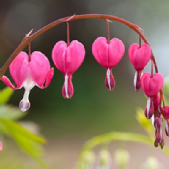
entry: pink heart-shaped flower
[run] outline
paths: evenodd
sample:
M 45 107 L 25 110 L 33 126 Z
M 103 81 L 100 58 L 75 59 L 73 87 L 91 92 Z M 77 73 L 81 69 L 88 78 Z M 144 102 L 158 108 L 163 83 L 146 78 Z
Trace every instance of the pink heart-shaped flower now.
M 152 54 L 150 46 L 146 44 L 144 44 L 140 47 L 139 48 L 139 44 L 135 43 L 133 44 L 129 47 L 129 51 L 128 52 L 129 58 L 134 67 L 137 71 L 141 70 L 145 69 L 144 68 L 147 64 L 151 57 L 151 53 Z
M 158 92 L 162 89 L 163 83 L 163 76 L 161 74 L 157 73 L 154 74 L 152 78 L 150 73 L 144 73 L 141 78 L 141 86 L 145 94 L 149 97 L 156 96 Z
M 67 45 L 64 41 L 60 41 L 56 43 L 52 51 L 52 58 L 55 65 L 63 74 L 67 74 L 70 75 L 72 74 L 79 68 L 83 61 L 85 56 L 85 49 L 82 43 L 78 42 L 77 40 L 73 40 L 68 47 Z
M 94 42 L 92 46 L 92 52 L 94 56 L 98 63 L 102 65 L 102 66 L 107 68 L 111 68 L 118 64 L 118 63 L 122 58 L 124 54 L 125 50 L 125 47 L 122 41 L 116 38 L 114 38 L 108 43 L 106 38 L 104 37 L 98 37 Z

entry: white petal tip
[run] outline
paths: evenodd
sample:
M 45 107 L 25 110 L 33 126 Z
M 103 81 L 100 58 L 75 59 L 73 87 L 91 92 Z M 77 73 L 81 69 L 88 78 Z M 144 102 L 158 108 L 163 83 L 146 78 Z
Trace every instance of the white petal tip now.
M 19 104 L 19 106 L 22 112 L 23 112 L 27 111 L 30 107 L 30 102 L 24 102 L 22 99 Z

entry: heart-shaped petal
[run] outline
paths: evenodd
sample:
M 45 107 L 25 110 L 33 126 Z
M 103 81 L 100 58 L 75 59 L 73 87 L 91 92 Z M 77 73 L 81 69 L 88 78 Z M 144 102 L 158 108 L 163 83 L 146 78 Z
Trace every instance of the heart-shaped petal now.
M 108 43 L 107 44 L 107 39 L 104 37 L 98 37 L 93 43 L 92 47 L 92 51 L 93 55 L 99 64 L 100 64 L 104 67 L 109 68 L 111 68 L 118 64 L 118 63 L 122 58 L 124 54 L 125 50 L 125 47 L 122 41 L 116 38 L 114 38 Z
M 30 70 L 29 71 L 31 79 L 36 83 L 39 87 L 42 86 L 45 81 L 47 75 L 50 69 L 50 64 L 46 56 L 40 52 L 38 51 L 36 51 L 31 54 L 31 61 L 29 62 L 29 66 Z
M 150 46 L 146 44 L 144 44 L 140 47 L 139 48 L 139 44 L 135 43 L 133 44 L 129 47 L 129 51 L 128 52 L 129 58 L 134 67 L 137 71 L 141 70 L 145 69 L 144 68 L 147 64 L 151 57 L 151 53 L 152 54 Z
M 52 58 L 55 65 L 62 73 L 70 75 L 74 73 L 80 66 L 82 63 L 84 59 L 85 54 L 85 50 L 83 44 L 77 41 L 78 40 L 73 40 L 67 48 L 67 44 L 63 41 L 60 41 L 56 43 L 52 51 Z
M 22 86 L 23 83 L 27 77 L 28 73 L 28 66 L 29 68 L 28 60 L 28 56 L 26 52 L 21 51 L 16 57 L 10 65 L 9 67 L 10 73 L 13 79 L 17 85 L 18 86 Z
M 150 73 L 144 73 L 141 78 L 141 86 L 145 94 L 149 97 L 156 96 L 158 92 L 162 89 L 163 83 L 163 78 L 161 74 L 157 73 L 154 74 L 152 78 Z

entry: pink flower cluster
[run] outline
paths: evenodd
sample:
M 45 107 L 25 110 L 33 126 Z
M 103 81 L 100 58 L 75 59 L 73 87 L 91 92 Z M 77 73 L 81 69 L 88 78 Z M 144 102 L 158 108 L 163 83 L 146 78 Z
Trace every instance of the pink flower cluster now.
M 163 84 L 163 78 L 161 74 L 157 73 L 143 73 L 144 68 L 151 59 L 152 53 L 150 46 L 147 44 L 140 45 L 135 43 L 130 46 L 128 53 L 129 58 L 134 67 L 136 71 L 134 79 L 134 87 L 137 92 L 141 88 L 148 97 L 147 104 L 145 111 L 145 115 L 148 119 L 152 118 L 153 123 L 155 130 L 156 135 L 155 138 L 155 147 L 159 144 L 163 147 L 164 143 L 162 132 L 162 122 L 161 113 L 166 121 L 166 133 L 169 137 L 169 106 L 161 108 L 161 99 L 158 94 L 162 88 Z M 22 100 L 20 101 L 19 106 L 22 111 L 28 110 L 30 106 L 29 97 L 29 92 L 35 85 L 42 89 L 48 87 L 53 77 L 54 73 L 54 69 L 50 68 L 50 64 L 46 56 L 40 52 L 36 51 L 29 55 L 23 51 L 18 54 L 9 67 L 10 73 L 16 85 L 16 88 L 5 75 L 2 78 L 2 80 L 5 84 L 13 89 L 19 89 L 23 87 L 25 88 L 25 92 Z M 70 98 L 73 96 L 74 90 L 72 82 L 72 76 L 75 71 L 79 68 L 84 60 L 85 54 L 85 49 L 82 43 L 78 42 L 77 40 L 73 40 L 70 44 L 65 43 L 64 41 L 60 41 L 55 44 L 52 53 L 52 59 L 55 65 L 64 75 L 64 84 L 62 88 L 62 94 L 64 98 Z M 106 68 L 105 86 L 106 86 L 108 90 L 113 90 L 115 86 L 115 80 L 112 73 L 112 68 L 116 66 L 122 58 L 125 52 L 125 47 L 122 41 L 116 38 L 108 40 L 104 37 L 98 37 L 93 43 L 92 48 L 92 52 L 95 58 L 99 64 Z
M 153 118 L 152 119 L 152 123 L 155 129 L 155 140 L 154 144 L 157 148 L 159 144 L 160 145 L 162 149 L 164 145 L 164 140 L 162 132 L 162 124 L 163 120 L 161 116 L 162 114 L 166 122 L 166 127 L 165 132 L 166 130 L 166 135 L 169 136 L 169 132 L 168 128 L 169 122 L 168 120 L 169 116 L 169 111 L 168 106 L 161 107 L 161 98 L 158 94 L 161 90 L 163 86 L 163 78 L 161 74 L 157 73 L 144 73 L 142 72 L 144 68 L 147 64 L 151 58 L 152 52 L 151 53 L 151 48 L 146 44 L 142 44 L 144 45 L 140 46 L 137 44 L 132 44 L 129 49 L 129 52 L 128 52 L 130 60 L 134 67 L 136 71 L 134 81 L 134 87 L 137 92 L 141 87 L 144 92 L 148 98 L 147 103 L 147 105 L 145 109 L 145 115 L 147 119 Z

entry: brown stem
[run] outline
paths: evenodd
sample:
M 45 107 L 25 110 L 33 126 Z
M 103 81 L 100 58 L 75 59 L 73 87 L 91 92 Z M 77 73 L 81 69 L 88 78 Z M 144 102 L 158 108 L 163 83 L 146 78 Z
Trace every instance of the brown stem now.
M 28 46 L 29 59 L 30 62 L 31 60 L 31 43 L 29 43 Z
M 151 59 L 151 77 L 153 77 L 153 61 Z
M 141 36 L 139 36 L 139 48 L 141 48 Z
M 67 46 L 71 45 L 70 44 L 70 38 L 69 27 L 69 23 L 67 21 Z
M 109 30 L 109 21 L 110 20 L 106 19 L 107 23 L 107 41 L 108 45 L 110 41 Z

